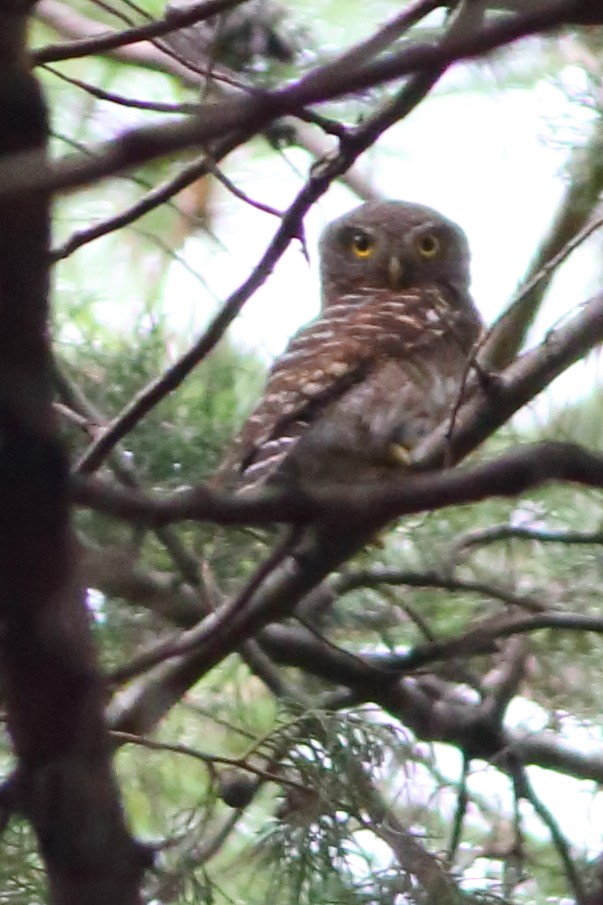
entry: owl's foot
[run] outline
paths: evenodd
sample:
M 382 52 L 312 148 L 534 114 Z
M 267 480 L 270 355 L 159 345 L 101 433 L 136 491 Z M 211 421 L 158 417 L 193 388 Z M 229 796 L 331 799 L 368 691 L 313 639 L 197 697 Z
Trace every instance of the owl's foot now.
M 407 468 L 411 466 L 412 462 L 412 458 L 411 453 L 408 448 L 398 443 L 390 443 L 387 452 L 389 461 L 394 465 L 402 466 Z

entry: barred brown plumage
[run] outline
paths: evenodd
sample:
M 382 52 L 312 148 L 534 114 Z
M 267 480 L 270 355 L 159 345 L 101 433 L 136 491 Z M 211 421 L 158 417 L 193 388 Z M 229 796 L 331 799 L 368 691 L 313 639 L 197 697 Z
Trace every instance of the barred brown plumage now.
M 268 481 L 310 482 L 319 481 L 342 482 L 378 480 L 406 462 L 415 444 L 450 414 L 482 323 L 469 293 L 469 250 L 461 228 L 428 207 L 396 201 L 367 202 L 329 225 L 320 242 L 323 309 L 321 316 L 298 333 L 272 368 L 262 399 L 241 430 L 217 474 L 216 482 L 241 487 L 256 487 Z

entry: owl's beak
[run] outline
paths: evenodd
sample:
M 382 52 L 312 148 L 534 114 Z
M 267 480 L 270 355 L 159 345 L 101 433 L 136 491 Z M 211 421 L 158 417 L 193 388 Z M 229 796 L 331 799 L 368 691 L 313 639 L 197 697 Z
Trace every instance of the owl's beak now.
M 392 256 L 389 260 L 387 269 L 390 288 L 395 291 L 401 288 L 401 283 L 404 272 L 404 266 L 398 257 Z

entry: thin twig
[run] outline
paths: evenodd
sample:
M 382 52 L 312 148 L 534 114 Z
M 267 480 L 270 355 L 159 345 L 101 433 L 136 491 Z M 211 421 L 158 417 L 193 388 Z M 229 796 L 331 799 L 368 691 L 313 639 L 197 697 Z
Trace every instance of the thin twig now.
M 470 760 L 464 752 L 463 759 L 461 777 L 456 793 L 457 797 L 457 803 L 448 846 L 447 859 L 449 865 L 452 865 L 456 857 L 462 836 L 463 825 L 466 815 L 469 802 L 469 798 L 467 784 L 470 767 Z
M 586 901 L 586 895 L 583 883 L 577 868 L 572 859 L 570 846 L 559 825 L 552 813 L 535 793 L 530 782 L 524 767 L 513 757 L 511 763 L 512 776 L 517 796 L 528 801 L 548 829 L 554 846 L 563 865 L 569 886 L 576 900 L 576 905 L 580 905 Z
M 285 785 L 295 789 L 304 789 L 302 785 L 283 774 L 271 772 L 259 767 L 248 760 L 246 756 L 240 757 L 231 757 L 220 755 L 210 755 L 198 749 L 182 744 L 170 743 L 131 733 L 114 730 L 110 734 L 114 739 L 122 744 L 129 743 L 155 751 L 165 751 L 193 758 L 201 761 L 207 765 L 220 765 L 227 766 L 242 770 L 255 776 L 266 782 L 273 782 L 279 785 Z
M 555 543 L 571 545 L 603 545 L 603 531 L 588 532 L 555 530 L 515 526 L 508 524 L 502 524 L 468 532 L 460 538 L 454 546 L 454 559 L 456 554 L 475 547 L 485 546 L 499 542 L 514 539 L 540 543 Z
M 528 268 L 524 283 L 484 339 L 481 356 L 486 365 L 498 369 L 505 366 L 517 355 L 524 343 L 528 330 L 540 307 L 553 272 L 579 244 L 601 225 L 601 219 L 593 213 L 598 205 L 603 187 L 603 121 L 599 117 L 594 120 L 591 133 L 583 147 L 574 148 L 569 164 L 570 180 L 551 224 Z
M 460 579 L 441 575 L 437 572 L 429 571 L 423 573 L 391 568 L 375 569 L 347 572 L 333 581 L 334 589 L 340 596 L 358 588 L 374 588 L 383 585 L 405 586 L 416 588 L 438 588 L 443 590 L 465 592 L 491 597 L 512 606 L 534 612 L 548 611 L 550 607 L 531 596 L 517 594 L 510 590 L 485 582 Z
M 50 259 L 54 262 L 64 259 L 83 246 L 95 240 L 131 224 L 172 198 L 189 185 L 208 174 L 210 167 L 206 155 L 202 155 L 182 168 L 177 174 L 152 189 L 128 208 L 113 216 L 71 234 L 67 241 L 52 251 Z M 220 158 L 230 150 L 230 142 L 215 150 L 216 157 Z
M 208 154 L 205 159 L 208 170 L 231 194 L 250 206 L 264 213 L 267 213 L 280 219 L 284 216 L 283 212 L 276 209 L 271 206 L 252 198 L 238 187 L 231 179 L 227 177 L 212 159 L 211 161 Z
M 241 4 L 244 0 L 202 0 L 184 9 L 174 10 L 162 19 L 152 21 L 142 26 L 134 27 L 122 32 L 105 34 L 87 39 L 46 46 L 33 53 L 35 63 L 49 63 L 103 53 L 121 47 L 158 37 L 197 23 Z
M 152 112 L 190 115 L 196 113 L 199 103 L 171 103 L 142 100 L 107 91 L 89 83 L 68 75 L 49 65 L 43 65 L 42 68 L 56 77 L 84 91 L 98 100 L 115 104 L 120 106 Z

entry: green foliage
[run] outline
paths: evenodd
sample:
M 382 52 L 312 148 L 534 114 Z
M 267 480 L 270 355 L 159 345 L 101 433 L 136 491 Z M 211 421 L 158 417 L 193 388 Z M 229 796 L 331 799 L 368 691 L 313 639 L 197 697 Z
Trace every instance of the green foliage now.
M 199 481 L 213 470 L 228 441 L 250 407 L 263 379 L 263 368 L 254 357 L 236 352 L 226 341 L 209 359 L 198 366 L 194 375 L 143 420 L 137 429 L 128 436 L 128 453 L 137 470 L 150 485 L 161 484 L 170 487 Z M 146 331 L 141 324 L 135 345 L 126 336 L 114 335 L 101 347 L 90 348 L 84 359 L 70 355 L 70 370 L 96 408 L 110 417 L 123 409 L 134 394 L 158 377 L 171 362 L 178 347 L 163 326 L 159 322 Z
M 2 901 L 14 905 L 42 905 L 47 901 L 45 876 L 40 859 L 36 853 L 34 841 L 30 827 L 23 819 L 14 818 L 4 832 L 2 838 L 2 857 L 0 861 L 0 885 Z

